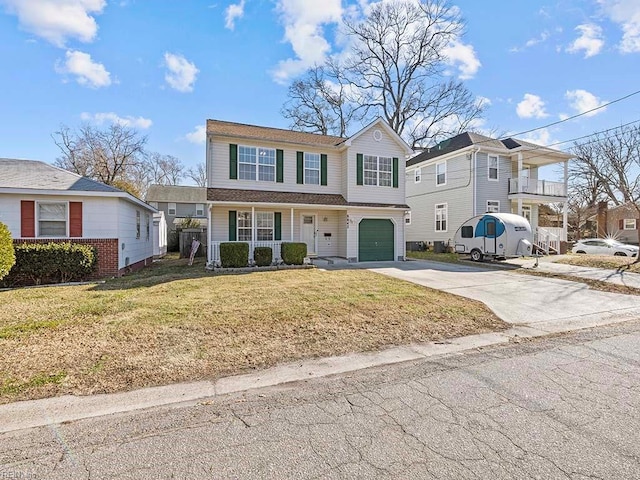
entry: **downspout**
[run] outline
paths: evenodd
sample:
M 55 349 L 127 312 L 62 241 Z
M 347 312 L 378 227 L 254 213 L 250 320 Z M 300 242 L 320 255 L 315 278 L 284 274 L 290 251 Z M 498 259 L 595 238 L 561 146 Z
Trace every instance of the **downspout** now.
M 477 153 L 480 151 L 480 147 L 477 147 L 473 152 L 473 212 L 473 217 L 477 216 Z
M 208 211 L 207 220 L 207 260 L 209 265 L 213 264 L 212 263 L 212 257 L 213 253 L 212 244 L 212 205 L 207 203 L 207 213 Z

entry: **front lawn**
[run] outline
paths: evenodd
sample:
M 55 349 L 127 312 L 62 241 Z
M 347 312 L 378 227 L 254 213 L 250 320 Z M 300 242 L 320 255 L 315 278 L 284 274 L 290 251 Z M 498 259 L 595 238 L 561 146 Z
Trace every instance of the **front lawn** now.
M 406 251 L 406 257 L 411 258 L 425 260 L 429 260 L 441 262 L 452 263 L 459 263 L 459 254 L 455 253 L 435 253 L 432 251 Z
M 285 270 L 234 275 L 215 275 L 205 272 L 202 263 L 188 267 L 183 260 L 164 260 L 141 273 L 95 285 L 19 289 L 0 293 L 0 403 L 56 395 L 113 392 L 190 380 L 209 379 L 273 365 L 279 362 L 360 351 L 371 351 L 392 345 L 443 339 L 506 328 L 506 324 L 498 319 L 482 304 L 366 271 Z
M 569 264 L 572 265 L 590 267 L 608 269 L 616 269 L 628 265 L 633 262 L 634 258 L 628 257 L 597 255 L 570 254 L 556 260 L 557 263 Z M 640 273 L 640 264 L 636 263 L 627 270 L 626 271 L 631 272 Z

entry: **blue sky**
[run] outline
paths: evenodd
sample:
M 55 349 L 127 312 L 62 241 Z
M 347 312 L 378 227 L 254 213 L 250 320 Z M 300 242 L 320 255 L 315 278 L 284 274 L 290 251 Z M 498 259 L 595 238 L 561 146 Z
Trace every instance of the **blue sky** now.
M 126 122 L 148 136 L 148 150 L 178 156 L 188 167 L 204 160 L 204 121 L 209 118 L 286 128 L 289 122 L 279 114 L 290 82 L 306 68 L 343 48 L 338 26 L 345 15 L 361 14 L 370 0 L 183 0 L 122 0 L 0 0 L 0 120 L 0 157 L 37 159 L 52 162 L 59 154 L 51 136 L 62 123 L 73 128 L 85 122 L 105 126 L 112 121 Z M 626 95 L 640 89 L 640 0 L 562 0 L 554 2 L 461 0 L 453 2 L 466 21 L 466 33 L 450 50 L 450 75 L 464 80 L 473 94 L 488 100 L 489 107 L 479 128 L 499 133 L 517 133 L 551 123 Z M 542 145 L 563 141 L 640 119 L 640 94 L 589 115 L 523 136 Z

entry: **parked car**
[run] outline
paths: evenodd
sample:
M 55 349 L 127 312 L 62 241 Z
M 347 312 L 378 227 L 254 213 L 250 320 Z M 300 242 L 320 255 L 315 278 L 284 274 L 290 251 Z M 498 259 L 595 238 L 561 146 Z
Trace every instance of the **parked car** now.
M 578 254 L 604 255 L 627 256 L 634 257 L 638 255 L 639 247 L 632 245 L 622 243 L 612 239 L 602 239 L 592 238 L 579 240 L 572 248 L 572 252 Z

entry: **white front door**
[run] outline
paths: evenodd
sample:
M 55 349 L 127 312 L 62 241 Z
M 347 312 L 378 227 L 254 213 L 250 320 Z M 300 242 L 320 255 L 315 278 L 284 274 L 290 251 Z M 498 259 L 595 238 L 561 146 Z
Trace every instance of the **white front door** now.
M 315 215 L 302 215 L 301 224 L 301 241 L 307 244 L 307 255 L 316 255 L 316 238 Z

